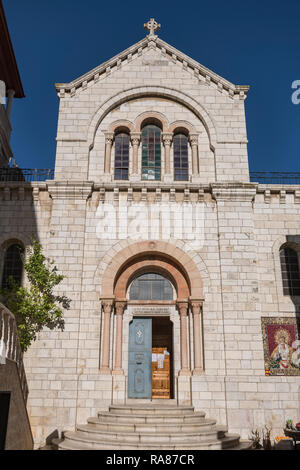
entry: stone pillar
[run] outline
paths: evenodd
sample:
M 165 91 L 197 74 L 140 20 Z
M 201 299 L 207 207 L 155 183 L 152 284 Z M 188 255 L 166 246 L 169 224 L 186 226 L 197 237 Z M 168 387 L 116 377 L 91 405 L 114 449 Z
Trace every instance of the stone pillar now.
M 122 366 L 122 348 L 123 326 L 123 315 L 126 304 L 126 300 L 122 301 L 115 301 L 116 319 L 116 326 L 115 359 L 115 363 L 113 372 L 113 375 L 123 375 L 124 373 Z
M 109 365 L 110 351 L 110 323 L 111 313 L 113 308 L 114 300 L 112 297 L 107 299 L 102 299 L 102 303 L 104 315 L 103 326 L 102 350 L 101 362 L 100 373 L 103 374 L 110 374 L 111 372 Z
M 12 106 L 13 100 L 15 93 L 15 91 L 10 89 L 10 90 L 7 91 L 7 99 L 6 112 L 8 119 L 9 121 L 11 117 Z
M 131 141 L 133 149 L 133 158 L 132 173 L 135 175 L 139 174 L 138 173 L 138 150 L 140 142 L 141 137 L 141 133 L 139 132 L 131 132 L 130 137 L 131 135 Z
M 184 301 L 179 301 L 177 305 L 180 313 L 180 339 L 181 345 L 180 343 L 181 351 L 181 370 L 179 371 L 179 375 L 187 376 L 192 375 L 188 363 L 188 347 L 187 324 L 187 318 L 188 302 Z
M 189 135 L 192 152 L 192 173 L 193 175 L 197 175 L 199 174 L 199 170 L 198 151 L 198 134 L 191 134 Z
M 202 310 L 203 300 L 201 299 L 199 300 L 192 300 L 190 304 L 193 316 L 194 343 L 194 366 L 193 375 L 198 375 L 202 374 L 204 369 L 203 358 L 203 343 L 202 320 Z
M 107 132 L 105 134 L 105 154 L 104 173 L 106 174 L 110 174 L 111 168 L 111 152 L 114 135 L 113 133 Z
M 162 133 L 162 138 L 164 146 L 164 155 L 165 169 L 165 173 L 166 175 L 170 175 L 171 171 L 170 166 L 170 148 L 172 140 L 172 133 Z

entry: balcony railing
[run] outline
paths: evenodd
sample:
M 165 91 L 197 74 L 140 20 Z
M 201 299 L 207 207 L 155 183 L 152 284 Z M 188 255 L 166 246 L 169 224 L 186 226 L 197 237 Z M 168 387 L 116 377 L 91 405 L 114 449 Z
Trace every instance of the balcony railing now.
M 0 168 L 0 182 L 41 182 L 50 179 L 50 180 L 54 178 L 54 169 L 22 169 L 17 167 L 15 168 Z
M 15 168 L 0 168 L 0 182 L 40 182 L 54 179 L 54 169 L 22 169 L 17 167 Z M 261 184 L 283 184 L 300 185 L 300 172 L 250 172 L 250 182 L 257 182 Z
M 289 184 L 300 185 L 300 172 L 250 172 L 250 182 L 257 182 L 261 184 Z

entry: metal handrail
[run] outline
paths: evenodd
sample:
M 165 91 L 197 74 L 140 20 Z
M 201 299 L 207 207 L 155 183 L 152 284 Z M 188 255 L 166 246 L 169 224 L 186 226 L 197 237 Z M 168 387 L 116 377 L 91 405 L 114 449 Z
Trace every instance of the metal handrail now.
M 254 172 L 250 172 L 250 181 L 259 183 L 264 184 L 296 184 L 296 185 L 300 184 L 300 172 L 263 172 L 258 171 Z
M 38 182 L 43 181 L 50 180 L 54 178 L 54 169 L 26 169 L 15 167 L 13 168 L 0 168 L 0 182 Z

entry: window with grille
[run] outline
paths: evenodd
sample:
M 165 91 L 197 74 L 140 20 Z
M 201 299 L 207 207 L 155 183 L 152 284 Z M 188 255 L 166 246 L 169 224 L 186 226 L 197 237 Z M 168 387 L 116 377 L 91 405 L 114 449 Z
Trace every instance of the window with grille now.
M 284 295 L 296 296 L 300 296 L 300 279 L 299 266 L 298 255 L 296 251 L 289 247 L 283 247 L 280 251 L 281 273 L 282 273 L 283 291 Z
M 115 159 L 114 178 L 121 180 L 128 180 L 129 168 L 129 135 L 125 133 L 120 133 L 115 136 Z
M 158 126 L 154 125 L 146 125 L 142 130 L 141 136 L 142 144 L 142 180 L 161 180 L 161 130 Z
M 152 273 L 144 274 L 140 276 L 132 282 L 129 295 L 131 301 L 132 300 L 173 300 L 173 289 L 172 285 L 170 281 L 164 277 L 158 274 Z
M 23 249 L 19 244 L 13 244 L 7 248 L 4 258 L 3 270 L 2 279 L 2 288 L 8 288 L 9 284 L 8 280 L 11 275 L 17 284 L 21 284 L 23 268 L 23 264 L 21 256 Z
M 184 181 L 188 180 L 188 139 L 186 135 L 182 134 L 176 134 L 173 139 L 174 164 L 174 180 Z

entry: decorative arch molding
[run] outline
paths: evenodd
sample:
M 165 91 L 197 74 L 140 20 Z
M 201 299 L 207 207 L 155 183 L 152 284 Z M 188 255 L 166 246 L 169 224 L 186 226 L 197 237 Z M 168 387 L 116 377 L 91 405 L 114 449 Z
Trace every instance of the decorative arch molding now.
M 202 122 L 208 134 L 212 150 L 214 150 L 217 144 L 217 138 L 216 125 L 207 110 L 198 101 L 186 94 L 178 90 L 160 86 L 145 86 L 141 87 L 136 87 L 128 89 L 111 97 L 102 104 L 95 113 L 90 122 L 87 135 L 87 142 L 90 149 L 93 148 L 95 135 L 98 128 L 103 119 L 111 110 L 125 102 L 135 99 L 147 96 L 155 96 L 167 98 L 183 105 L 192 111 Z
M 162 256 L 156 255 L 135 256 L 126 266 L 117 279 L 114 288 L 114 295 L 116 299 L 121 299 L 126 298 L 127 289 L 133 278 L 145 273 L 154 272 L 161 274 L 169 279 L 176 289 L 177 294 L 177 298 L 188 300 L 190 293 L 190 286 L 188 285 L 188 281 L 183 274 L 180 269 L 172 260 L 166 259 Z
M 131 131 L 132 132 L 134 132 L 134 125 L 131 121 L 127 120 L 117 120 L 110 124 L 108 131 L 109 133 L 113 133 L 120 128 L 126 128 L 130 134 Z
M 136 258 L 147 255 L 151 256 L 155 255 L 159 256 L 163 255 L 165 260 L 172 260 L 180 268 L 179 270 L 189 282 L 190 296 L 194 298 L 203 298 L 203 282 L 205 282 L 205 286 L 209 288 L 210 280 L 207 268 L 201 257 L 194 251 L 190 249 L 188 244 L 180 241 L 169 242 L 161 241 L 143 241 L 137 242 L 129 239 L 120 241 L 113 246 L 102 259 L 97 268 L 95 274 L 95 281 L 101 288 L 101 298 L 105 297 L 109 298 L 114 297 L 115 279 L 121 274 L 122 270 L 128 263 Z
M 181 121 L 176 121 L 170 124 L 168 131 L 169 133 L 173 133 L 177 129 L 185 129 L 188 133 L 193 134 L 197 134 L 197 132 L 195 128 L 189 122 L 182 120 L 183 121 L 179 120 Z
M 155 119 L 161 123 L 163 132 L 168 132 L 168 129 L 169 125 L 166 117 L 161 113 L 154 111 L 148 111 L 142 113 L 136 118 L 135 123 L 135 131 L 137 132 L 141 132 L 143 123 L 147 120 Z

